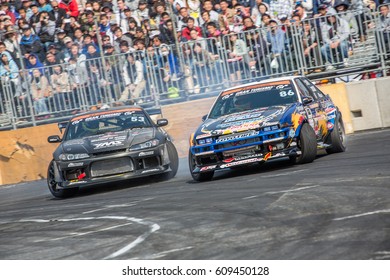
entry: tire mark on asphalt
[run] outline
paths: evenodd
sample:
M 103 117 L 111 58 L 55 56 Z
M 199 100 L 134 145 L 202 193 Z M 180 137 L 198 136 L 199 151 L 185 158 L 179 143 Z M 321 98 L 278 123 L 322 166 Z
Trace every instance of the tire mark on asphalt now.
M 339 221 L 344 220 L 358 218 L 373 215 L 386 213 L 390 213 L 390 209 L 383 209 L 385 210 L 380 210 L 369 212 L 353 215 L 337 218 L 336 218 L 332 220 Z
M 114 220 L 123 220 L 137 223 L 143 225 L 147 226 L 149 228 L 146 232 L 139 236 L 132 242 L 102 259 L 112 259 L 120 256 L 128 252 L 143 242 L 149 236 L 154 232 L 160 229 L 160 227 L 158 224 L 151 222 L 138 218 L 121 216 L 103 216 L 101 217 L 83 217 L 79 218 L 59 219 L 52 219 L 48 220 L 42 219 L 28 219 L 20 220 L 20 222 L 35 222 L 39 223 L 60 222 L 86 221 L 91 220 L 101 220 L 105 219 Z

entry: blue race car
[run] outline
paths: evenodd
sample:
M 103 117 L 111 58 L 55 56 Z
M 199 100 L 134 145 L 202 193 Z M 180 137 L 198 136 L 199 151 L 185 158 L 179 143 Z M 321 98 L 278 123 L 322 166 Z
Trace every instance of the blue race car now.
M 208 114 L 203 119 L 204 121 L 197 130 L 190 138 L 189 163 L 190 172 L 194 180 L 198 181 L 211 180 L 216 170 L 231 168 L 258 163 L 263 163 L 268 160 L 285 157 L 294 163 L 311 163 L 317 155 L 317 149 L 324 148 L 329 153 L 344 152 L 346 148 L 346 137 L 341 113 L 332 101 L 330 97 L 322 92 L 310 81 L 304 77 L 295 76 L 271 79 L 230 88 L 220 93 Z

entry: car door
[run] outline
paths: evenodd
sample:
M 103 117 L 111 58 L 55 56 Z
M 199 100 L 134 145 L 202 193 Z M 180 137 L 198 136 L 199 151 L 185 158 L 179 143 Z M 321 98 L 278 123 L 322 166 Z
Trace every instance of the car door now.
M 308 100 L 305 102 L 303 102 L 303 106 L 306 113 L 309 124 L 313 127 L 318 140 L 322 140 L 327 131 L 327 122 L 326 115 L 323 108 L 321 104 L 321 97 L 316 92 L 311 89 L 311 85 L 314 85 L 310 81 L 304 78 L 296 78 L 295 81 L 303 101 Z

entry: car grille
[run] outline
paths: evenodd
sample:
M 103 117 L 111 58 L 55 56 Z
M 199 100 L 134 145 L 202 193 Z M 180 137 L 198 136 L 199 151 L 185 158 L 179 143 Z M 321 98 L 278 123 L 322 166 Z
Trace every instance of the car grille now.
M 124 173 L 133 171 L 134 169 L 133 163 L 131 159 L 128 157 L 124 157 L 122 158 L 112 159 L 99 161 L 92 163 L 91 168 L 91 177 L 99 177 L 104 176 Z

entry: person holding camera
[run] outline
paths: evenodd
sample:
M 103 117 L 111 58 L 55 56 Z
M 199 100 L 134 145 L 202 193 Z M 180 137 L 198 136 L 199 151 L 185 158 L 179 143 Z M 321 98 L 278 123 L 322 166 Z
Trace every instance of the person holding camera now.
M 36 24 L 35 29 L 36 33 L 39 37 L 41 41 L 44 45 L 46 49 L 47 49 L 49 45 L 53 44 L 55 39 L 55 35 L 56 25 L 54 21 L 50 19 L 48 12 L 41 12 L 39 22 Z

